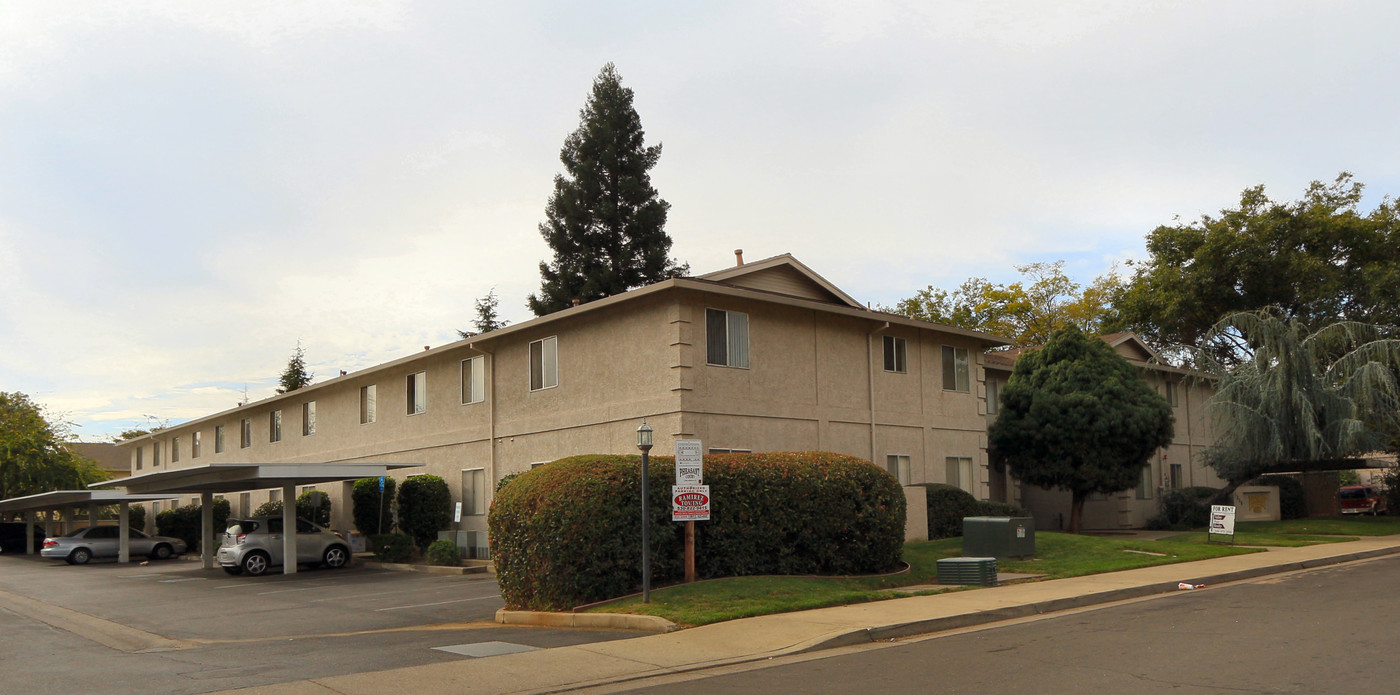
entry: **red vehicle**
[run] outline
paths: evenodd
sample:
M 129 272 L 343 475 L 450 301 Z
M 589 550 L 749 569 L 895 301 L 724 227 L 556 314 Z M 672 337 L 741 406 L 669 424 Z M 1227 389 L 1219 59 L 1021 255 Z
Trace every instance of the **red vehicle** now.
M 1356 486 L 1344 486 L 1338 489 L 1338 501 L 1341 514 L 1368 514 L 1375 515 L 1385 512 L 1387 507 L 1385 498 L 1370 486 L 1354 485 Z

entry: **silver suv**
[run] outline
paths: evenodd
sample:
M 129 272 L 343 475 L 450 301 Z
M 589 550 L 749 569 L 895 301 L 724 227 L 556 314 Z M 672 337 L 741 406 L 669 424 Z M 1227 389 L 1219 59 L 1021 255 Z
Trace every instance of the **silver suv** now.
M 252 576 L 263 575 L 271 566 L 283 565 L 283 517 L 276 516 L 247 519 L 229 519 L 217 556 L 218 562 L 227 573 L 235 575 L 246 573 Z M 304 519 L 297 518 L 297 564 L 322 565 L 333 569 L 347 566 L 350 558 L 349 544 L 340 534 L 320 527 Z

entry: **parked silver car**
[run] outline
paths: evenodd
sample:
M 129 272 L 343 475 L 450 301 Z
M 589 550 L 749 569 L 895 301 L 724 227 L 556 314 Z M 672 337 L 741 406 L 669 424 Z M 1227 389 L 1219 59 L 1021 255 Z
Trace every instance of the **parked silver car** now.
M 247 519 L 229 519 L 216 559 L 226 572 L 236 575 L 246 573 L 253 576 L 263 575 L 271 566 L 283 565 L 283 517 L 276 516 Z M 339 568 L 347 565 L 350 558 L 349 544 L 340 534 L 320 527 L 300 517 L 297 521 L 297 563 Z
M 65 536 L 45 538 L 40 553 L 42 557 L 64 559 L 70 564 L 85 564 L 93 558 L 117 557 L 119 553 L 120 527 L 111 525 L 82 528 Z M 145 555 L 152 559 L 165 559 L 184 553 L 187 548 L 185 542 L 177 538 L 161 536 L 151 536 L 135 529 L 129 529 L 129 555 Z

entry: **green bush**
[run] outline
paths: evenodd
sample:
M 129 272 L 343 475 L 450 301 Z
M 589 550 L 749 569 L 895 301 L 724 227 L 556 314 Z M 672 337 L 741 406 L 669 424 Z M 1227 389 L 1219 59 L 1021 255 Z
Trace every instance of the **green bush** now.
M 400 531 L 413 538 L 421 553 L 437 538 L 437 532 L 448 527 L 452 517 L 452 498 L 449 486 L 441 477 L 425 474 L 408 477 L 400 487 L 397 496 L 398 524 Z
M 1280 513 L 1282 520 L 1307 518 L 1308 514 L 1306 496 L 1302 483 L 1294 477 L 1285 475 L 1271 475 L 1262 477 L 1250 483 L 1251 485 L 1278 486 L 1280 494 Z
M 1147 521 L 1146 528 L 1160 530 L 1186 530 L 1206 527 L 1209 523 L 1210 501 L 1219 490 L 1210 487 L 1196 486 L 1166 491 L 1162 498 L 1159 514 Z
M 460 565 L 461 559 L 460 551 L 454 542 L 448 539 L 438 539 L 429 545 L 425 554 L 426 562 L 430 565 L 455 567 Z
M 386 477 L 384 491 L 381 496 L 378 477 L 358 479 L 354 484 L 352 491 L 352 520 L 357 530 L 364 535 L 378 534 L 384 531 L 391 531 L 395 528 L 393 504 L 397 483 L 395 479 Z
M 156 515 L 156 534 L 178 538 L 184 541 L 191 552 L 201 552 L 199 543 L 202 524 L 202 505 L 186 505 L 176 509 L 163 511 Z M 213 526 L 214 542 L 218 543 L 230 514 L 231 506 L 227 499 L 215 499 L 213 506 Z
M 296 516 L 327 528 L 330 522 L 331 504 L 328 494 L 322 493 L 322 502 L 318 508 L 314 509 L 311 501 L 312 491 L 308 490 L 298 496 L 296 502 Z M 254 510 L 252 516 L 256 517 L 269 516 L 282 516 L 284 508 L 281 500 L 274 500 L 263 504 Z
M 274 500 L 265 503 L 256 508 L 250 516 L 257 517 L 282 516 L 284 509 L 281 500 Z
M 373 552 L 376 560 L 383 562 L 405 563 L 412 559 L 413 545 L 412 539 L 407 535 L 395 533 L 389 534 L 374 534 L 369 536 L 367 549 Z
M 129 528 L 140 530 L 144 530 L 147 516 L 147 509 L 142 505 L 136 505 L 130 505 L 128 509 L 128 520 Z M 216 527 L 216 532 L 220 532 L 223 530 Z
M 1015 504 L 992 501 L 977 501 L 978 508 L 976 516 L 1022 517 L 1028 517 L 1032 516 L 1027 510 Z
M 521 473 L 512 473 L 503 476 L 498 482 L 495 489 L 499 491 L 507 484 L 521 475 Z
M 697 573 L 702 577 L 768 574 L 857 574 L 887 571 L 900 566 L 906 506 L 900 486 L 886 471 L 862 459 L 823 452 L 714 455 L 706 457 L 705 478 L 712 492 L 711 521 L 696 523 Z M 560 610 L 637 591 L 640 587 L 640 460 L 639 456 L 587 455 L 563 459 L 524 473 L 498 491 L 489 516 L 490 542 L 503 598 L 511 609 Z M 683 525 L 670 520 L 670 489 L 675 480 L 673 459 L 653 457 L 649 491 L 653 580 L 657 585 L 683 577 Z
M 925 490 L 927 510 L 929 539 L 933 540 L 961 536 L 963 532 L 963 517 L 985 515 L 979 502 L 968 492 L 956 486 L 938 483 L 927 483 L 921 485 Z

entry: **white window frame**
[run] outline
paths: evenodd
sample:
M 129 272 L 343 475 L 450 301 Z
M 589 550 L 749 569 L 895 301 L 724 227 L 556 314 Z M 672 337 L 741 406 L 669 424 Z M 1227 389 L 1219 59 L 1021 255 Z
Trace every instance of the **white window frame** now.
M 484 468 L 461 469 L 462 479 L 462 489 L 463 515 L 480 516 L 487 514 L 488 508 L 486 501 L 486 477 Z
M 713 308 L 705 308 L 705 324 L 706 338 L 705 345 L 707 365 L 743 369 L 749 369 L 751 362 L 751 338 L 749 317 L 747 313 Z M 717 357 L 711 353 L 711 313 L 723 316 L 724 329 L 723 340 L 725 351 L 722 362 L 716 361 Z
M 361 425 L 374 423 L 377 419 L 377 384 L 369 384 L 359 388 L 359 420 Z
M 405 380 L 406 415 L 411 416 L 424 413 L 427 409 L 426 371 L 419 371 L 406 375 Z
M 882 342 L 882 352 L 885 372 L 903 374 L 908 374 L 907 355 L 907 339 L 903 337 L 884 335 Z
M 533 392 L 557 387 L 559 382 L 558 371 L 558 354 L 557 335 L 529 342 L 528 358 L 529 390 Z M 536 345 L 539 345 L 539 382 L 536 381 Z
M 971 457 L 946 456 L 945 461 L 945 483 L 956 486 L 976 496 L 976 467 Z
M 886 468 L 891 474 L 895 476 L 901 486 L 908 486 L 912 484 L 912 465 L 910 455 L 892 454 L 888 454 L 886 458 L 887 459 Z
M 971 393 L 971 365 L 970 352 L 968 348 L 946 345 L 942 345 L 940 353 L 943 390 L 964 393 Z M 951 355 L 953 386 L 949 387 L 949 361 Z
M 252 431 L 251 418 L 242 418 L 240 421 L 240 449 L 245 449 L 251 447 L 252 443 Z
M 316 434 L 316 400 L 307 401 L 302 404 L 302 436 L 312 436 Z
M 269 412 L 269 443 L 281 442 L 282 438 L 282 411 L 279 409 Z
M 193 431 L 191 434 L 191 459 L 199 458 L 202 453 L 202 440 L 200 431 Z
M 484 402 L 484 357 L 478 356 L 462 360 L 461 365 L 461 404 L 467 405 Z

